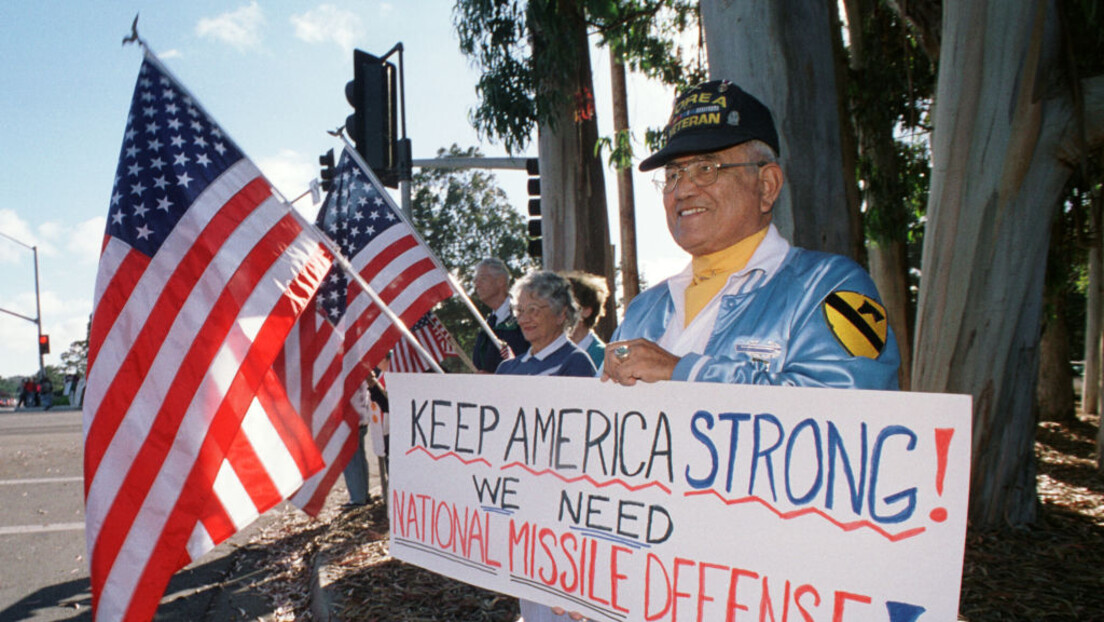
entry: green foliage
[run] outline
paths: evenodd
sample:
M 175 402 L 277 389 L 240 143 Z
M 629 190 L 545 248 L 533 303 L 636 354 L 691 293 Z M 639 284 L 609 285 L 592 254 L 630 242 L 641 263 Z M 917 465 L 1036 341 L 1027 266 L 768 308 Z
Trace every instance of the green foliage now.
M 910 243 L 916 242 L 927 200 L 930 171 L 930 154 L 927 141 L 931 131 L 930 112 L 936 77 L 933 67 L 910 32 L 884 0 L 871 0 L 865 3 L 859 23 L 852 25 L 853 37 L 861 37 L 863 44 L 863 62 L 854 63 L 849 82 L 850 106 L 862 147 L 860 151 L 858 176 L 867 200 L 864 222 L 866 236 L 876 241 L 906 240 Z M 881 169 L 872 154 L 881 136 L 892 136 L 891 166 Z
M 573 84 L 569 78 L 578 49 L 572 34 L 580 25 L 599 36 L 601 45 L 609 46 L 617 59 L 633 69 L 669 84 L 688 84 L 699 80 L 706 74 L 701 57 L 690 63 L 683 62 L 684 52 L 677 41 L 682 32 L 698 24 L 698 5 L 690 0 L 464 0 L 457 0 L 453 14 L 462 52 L 470 58 L 482 74 L 476 86 L 481 102 L 471 113 L 471 123 L 485 138 L 502 140 L 511 154 L 524 150 L 538 124 L 553 122 L 554 112 L 575 95 L 562 91 L 562 85 Z
M 88 339 L 72 342 L 67 351 L 61 354 L 62 368 L 65 374 L 77 374 L 86 375 L 88 352 L 88 341 Z
M 522 215 L 511 206 L 505 193 L 498 185 L 494 175 L 483 170 L 468 170 L 424 168 L 414 175 L 412 183 L 412 208 L 414 225 L 445 266 L 466 288 L 470 284 L 475 264 L 484 257 L 497 257 L 505 261 L 516 276 L 538 266 L 527 254 L 526 222 Z M 470 352 L 478 327 L 466 306 L 454 297 L 441 304 L 436 313 L 465 350 Z M 463 150 L 454 144 L 449 150 L 439 149 L 437 158 L 482 156 L 474 147 Z

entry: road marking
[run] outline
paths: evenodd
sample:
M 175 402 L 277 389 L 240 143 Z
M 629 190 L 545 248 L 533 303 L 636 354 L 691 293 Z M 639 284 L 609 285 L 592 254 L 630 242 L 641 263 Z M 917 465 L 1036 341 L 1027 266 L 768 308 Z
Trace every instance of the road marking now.
M 24 485 L 43 484 L 60 483 L 83 482 L 84 478 L 80 476 L 74 476 L 70 477 L 62 477 L 46 478 L 28 479 L 0 480 L 0 485 Z
M 0 536 L 16 534 L 23 534 L 45 532 L 72 531 L 83 531 L 86 525 L 83 523 L 63 523 L 44 525 L 26 525 L 6 527 L 0 527 Z

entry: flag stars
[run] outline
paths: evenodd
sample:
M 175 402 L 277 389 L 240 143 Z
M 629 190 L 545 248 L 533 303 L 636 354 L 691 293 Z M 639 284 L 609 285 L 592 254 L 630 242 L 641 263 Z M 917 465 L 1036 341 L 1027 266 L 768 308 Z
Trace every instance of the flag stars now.
M 131 145 L 133 146 L 126 148 L 126 158 L 129 159 L 135 158 L 140 151 L 139 147 Z
M 169 102 L 165 107 L 165 111 L 170 115 L 176 115 L 179 110 L 179 106 L 173 102 Z
M 137 131 L 132 127 L 128 127 L 125 133 L 125 142 L 132 142 L 137 134 Z
M 148 106 L 143 109 L 143 116 L 148 117 L 152 117 L 156 115 L 156 108 L 152 106 Z
M 190 160 L 185 153 L 179 153 L 174 156 L 174 166 L 186 166 Z
M 170 139 L 171 143 L 171 146 L 175 148 L 182 148 L 185 143 L 184 139 L 179 135 L 175 135 Z
M 182 122 L 178 119 L 174 117 L 168 120 L 168 128 L 174 131 L 179 131 L 182 126 Z
M 161 128 L 161 126 L 155 122 L 146 125 L 146 133 L 151 134 L 156 134 Z
M 207 148 L 207 142 L 202 136 L 198 135 L 193 140 L 195 145 L 201 148 Z
M 140 240 L 148 239 L 153 232 L 153 231 L 144 224 L 137 228 L 136 227 L 137 237 Z
M 138 176 L 139 172 L 144 169 L 136 162 L 128 167 L 128 175 L 133 176 Z
M 164 190 L 169 184 L 169 183 L 165 175 L 161 175 L 161 176 L 154 180 L 154 187 L 160 190 Z
M 150 163 L 150 167 L 159 171 L 165 166 L 165 161 L 160 157 L 158 157 L 153 159 Z
M 120 211 L 115 211 L 111 217 L 113 225 L 121 225 L 124 219 L 124 214 Z
M 156 209 L 161 210 L 167 213 L 171 210 L 172 204 L 167 196 L 159 199 L 157 204 Z
M 210 158 L 204 153 L 200 153 L 197 157 L 197 164 L 201 165 L 205 168 L 211 164 Z
M 131 185 L 131 190 L 132 194 L 139 196 L 143 193 L 146 189 L 139 180 L 139 183 Z
M 219 142 L 214 145 L 214 148 L 220 156 L 224 154 L 227 149 L 223 143 Z
M 178 185 L 182 186 L 187 189 L 188 185 L 194 180 L 185 172 L 179 176 L 178 175 L 177 181 Z
M 197 120 L 193 120 L 190 124 L 191 128 L 196 132 L 202 132 L 203 128 L 202 124 Z
M 146 213 L 148 212 L 148 208 L 145 207 L 144 203 L 140 202 L 134 206 L 134 215 L 139 218 L 144 218 Z

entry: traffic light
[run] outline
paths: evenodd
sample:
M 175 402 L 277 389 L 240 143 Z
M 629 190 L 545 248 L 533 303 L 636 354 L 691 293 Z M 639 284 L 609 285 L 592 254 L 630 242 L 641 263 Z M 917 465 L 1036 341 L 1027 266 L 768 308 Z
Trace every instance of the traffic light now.
M 528 193 L 529 197 L 528 210 L 530 218 L 528 222 L 528 252 L 533 257 L 538 258 L 542 257 L 542 213 L 540 195 L 541 194 L 539 168 L 539 158 L 529 158 L 526 162 L 526 168 L 529 175 L 528 184 Z
M 333 185 L 333 181 L 335 174 L 335 162 L 333 149 L 329 149 L 324 155 L 319 156 L 319 162 L 321 166 L 321 173 L 320 171 L 321 182 L 320 187 L 326 192 L 330 191 Z
M 39 336 L 39 342 L 40 354 L 46 355 L 50 353 L 50 344 L 48 335 L 43 334 Z
M 346 84 L 346 97 L 355 112 L 346 119 L 346 129 L 358 152 L 384 185 L 393 188 L 398 188 L 398 164 L 396 154 L 398 108 L 396 104 L 396 70 L 395 65 L 360 50 L 354 50 L 354 79 Z

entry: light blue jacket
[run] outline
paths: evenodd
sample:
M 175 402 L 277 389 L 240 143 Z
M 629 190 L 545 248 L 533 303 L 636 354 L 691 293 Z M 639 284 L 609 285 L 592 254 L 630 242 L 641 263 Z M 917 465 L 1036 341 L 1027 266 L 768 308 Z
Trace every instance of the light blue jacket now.
M 872 280 L 858 264 L 845 257 L 791 247 L 772 277 L 749 279 L 740 292 L 722 296 L 716 321 L 703 352 L 683 355 L 674 371 L 673 380 L 891 390 L 897 390 L 900 358 L 895 336 L 889 326 Z M 669 322 L 676 314 L 668 280 L 641 293 L 631 303 L 612 341 L 641 338 L 659 342 Z M 856 292 L 878 303 L 851 310 L 852 325 L 865 323 L 884 332 L 884 342 L 876 358 L 850 354 L 828 323 L 832 302 L 839 308 L 836 292 Z M 877 344 L 876 333 L 870 339 Z M 838 323 L 841 314 L 833 315 Z

